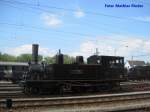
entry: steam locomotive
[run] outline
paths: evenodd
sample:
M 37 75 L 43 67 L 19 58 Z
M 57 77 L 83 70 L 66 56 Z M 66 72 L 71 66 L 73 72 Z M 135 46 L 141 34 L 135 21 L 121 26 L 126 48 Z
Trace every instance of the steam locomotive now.
M 24 88 L 24 92 L 30 94 L 39 94 L 44 92 L 48 92 L 73 91 L 78 92 L 82 90 L 86 91 L 87 90 L 93 90 L 97 91 L 98 90 L 111 89 L 115 87 L 119 87 L 119 83 L 122 81 L 135 80 L 150 80 L 150 66 L 146 65 L 142 66 L 135 66 L 131 68 L 127 71 L 124 67 L 124 59 L 123 57 L 113 56 L 102 56 L 94 55 L 87 58 L 87 62 L 85 64 L 83 57 L 84 56 L 78 56 L 76 57 L 76 61 L 70 64 L 64 64 L 63 55 L 59 50 L 59 52 L 56 56 L 56 60 L 55 64 L 48 64 L 40 62 L 38 62 L 38 46 L 39 45 L 35 44 L 32 49 L 32 61 L 28 63 L 12 62 L 0 62 L 0 80 L 10 80 L 14 83 L 17 83 L 21 81 L 21 85 L 22 84 Z
M 83 56 L 77 56 L 76 58 L 76 62 L 74 62 L 70 64 L 64 64 L 63 55 L 59 50 L 59 52 L 56 56 L 56 62 L 53 64 L 47 64 L 38 62 L 38 46 L 37 44 L 33 44 L 32 49 L 32 61 L 33 62 L 29 63 L 29 68 L 28 72 L 24 75 L 24 79 L 21 83 L 24 88 L 24 92 L 27 94 L 33 94 L 54 93 L 59 93 L 70 92 L 70 91 L 74 92 L 87 91 L 91 90 L 92 91 L 96 91 L 110 89 L 117 87 L 119 87 L 120 82 L 125 80 L 124 73 L 124 57 L 112 56 L 102 56 L 94 55 L 87 58 L 87 63 L 84 62 Z

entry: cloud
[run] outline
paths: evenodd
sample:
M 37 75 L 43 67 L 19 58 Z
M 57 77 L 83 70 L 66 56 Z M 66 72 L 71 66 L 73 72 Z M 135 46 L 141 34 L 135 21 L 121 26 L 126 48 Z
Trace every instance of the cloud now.
M 74 16 L 78 18 L 84 17 L 85 15 L 85 13 L 83 12 L 84 11 L 79 8 L 74 12 Z
M 92 55 L 96 52 L 96 48 L 98 48 L 99 52 L 99 55 L 108 55 L 112 56 L 116 55 L 119 56 L 123 56 L 127 59 L 131 59 L 132 56 L 134 56 L 134 58 L 141 58 L 141 60 L 145 60 L 145 57 L 137 57 L 140 55 L 150 54 L 149 52 L 150 50 L 150 40 L 145 40 L 141 38 L 132 36 L 120 36 L 117 38 L 116 38 L 117 36 L 111 36 L 106 38 L 102 37 L 97 37 L 96 41 L 85 41 L 80 44 L 79 50 L 75 51 L 69 54 L 73 56 L 79 55 L 83 55 L 86 58 Z M 121 41 L 113 41 L 119 38 L 123 38 L 119 40 Z
M 11 54 L 17 56 L 21 54 L 30 53 L 31 55 L 32 51 L 32 45 L 30 44 L 25 44 L 27 45 L 23 45 L 13 48 L 7 49 L 6 53 Z M 44 56 L 54 56 L 55 52 L 54 50 L 50 50 L 49 48 L 39 46 L 39 54 L 43 55 Z
M 81 44 L 79 50 L 80 51 L 73 52 L 69 55 L 74 56 L 80 55 L 84 56 L 86 58 L 90 56 L 91 55 L 95 54 L 97 48 L 100 55 L 112 55 L 113 53 L 113 47 L 112 46 L 107 44 L 108 43 L 103 43 L 103 44 L 99 42 L 90 41 L 86 41 L 82 43 Z
M 42 18 L 46 26 L 53 28 L 56 28 L 61 26 L 63 22 L 62 21 L 58 16 L 58 15 L 46 13 L 43 13 L 42 16 Z
M 150 22 L 150 16 L 142 16 L 144 17 L 141 16 L 139 17 L 134 17 L 134 19 L 147 22 Z
M 90 40 L 86 40 L 79 44 L 79 48 L 76 50 L 71 51 L 73 52 L 64 53 L 73 56 L 75 56 L 74 57 L 79 55 L 84 56 L 85 59 L 90 56 L 94 54 L 96 52 L 96 48 L 98 48 L 99 54 L 100 55 L 108 55 L 113 56 L 115 55 L 120 56 L 124 56 L 126 60 L 131 59 L 132 56 L 134 56 L 134 59 L 137 59 L 149 61 L 150 53 L 150 40 L 145 40 L 144 38 L 133 36 L 119 35 L 110 35 L 112 36 L 104 37 L 103 36 L 93 37 L 95 40 L 96 41 Z M 7 53 L 5 50 L 5 54 L 6 53 L 14 55 L 19 55 L 25 53 L 31 53 L 32 51 L 32 45 L 30 44 L 25 44 L 27 45 L 23 45 L 8 49 L 7 49 Z M 54 56 L 56 53 L 56 49 L 51 49 L 47 47 L 45 47 L 39 46 L 39 54 L 46 56 Z M 149 55 L 146 57 L 138 56 L 140 55 Z

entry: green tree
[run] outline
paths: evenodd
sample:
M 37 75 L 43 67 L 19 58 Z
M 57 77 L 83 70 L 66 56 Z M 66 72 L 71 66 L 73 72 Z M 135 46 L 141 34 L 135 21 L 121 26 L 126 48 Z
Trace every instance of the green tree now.
M 10 62 L 15 61 L 16 61 L 16 57 L 5 53 L 3 54 L 0 53 L 0 61 L 12 61 Z
M 64 64 L 69 64 L 75 62 L 75 58 L 67 55 L 64 55 L 63 59 L 64 57 Z M 56 55 L 52 57 L 45 57 L 44 59 L 46 63 L 51 64 L 55 63 L 56 61 L 55 62 L 56 58 Z
M 0 51 L 0 61 L 12 61 L 23 62 L 27 62 L 32 61 L 32 54 L 22 54 L 16 57 L 17 56 L 13 56 L 5 53 L 6 54 L 2 54 Z M 73 62 L 75 62 L 75 58 L 68 55 L 64 55 L 64 62 L 65 64 L 69 64 Z M 44 57 L 44 61 L 48 64 L 52 64 L 55 63 L 56 57 L 56 55 L 52 57 L 46 56 L 48 57 Z M 43 56 L 41 55 L 38 56 L 38 61 L 43 61 L 42 58 L 43 60 Z
M 32 61 L 32 54 L 22 54 L 19 56 L 17 56 L 17 61 L 22 62 L 27 62 Z M 38 61 L 42 61 L 43 56 L 39 55 L 38 57 Z
M 68 55 L 64 55 L 64 62 L 65 64 L 69 64 L 75 62 L 75 58 Z
M 44 60 L 47 64 L 51 64 L 55 63 L 55 57 L 48 57 L 48 56 L 44 58 Z
M 28 62 L 32 60 L 32 55 L 30 54 L 22 54 L 18 56 L 17 57 L 17 61 L 22 62 Z
M 2 55 L 0 51 L 0 60 L 1 62 Z

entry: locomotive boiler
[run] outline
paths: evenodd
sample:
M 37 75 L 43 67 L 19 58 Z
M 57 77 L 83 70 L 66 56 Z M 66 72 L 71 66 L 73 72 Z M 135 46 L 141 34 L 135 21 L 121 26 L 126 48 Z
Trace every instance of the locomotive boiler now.
M 84 62 L 83 56 L 78 56 L 76 57 L 76 61 L 70 64 L 65 64 L 64 62 L 63 55 L 59 50 L 59 52 L 56 56 L 56 62 L 53 64 L 47 64 L 38 62 L 38 46 L 37 44 L 33 44 L 32 51 L 32 57 L 33 59 L 31 63 L 29 63 L 29 68 L 28 72 L 25 76 L 24 80 L 22 82 L 24 88 L 24 92 L 28 94 L 32 94 L 53 93 L 58 93 L 60 94 L 65 92 L 69 92 L 92 91 L 96 91 L 110 89 L 114 88 L 118 86 L 120 82 L 125 80 L 124 75 L 124 59 L 123 57 L 113 56 L 101 56 L 95 55 L 91 56 L 87 59 L 87 63 Z

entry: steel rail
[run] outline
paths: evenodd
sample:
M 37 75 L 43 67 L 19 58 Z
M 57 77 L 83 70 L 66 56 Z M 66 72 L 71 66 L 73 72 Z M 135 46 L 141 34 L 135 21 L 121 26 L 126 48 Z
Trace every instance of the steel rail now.
M 137 92 L 123 93 L 117 94 L 99 95 L 81 96 L 68 97 L 64 97 L 46 98 L 32 98 L 16 99 L 12 99 L 13 103 L 13 108 L 31 107 L 49 106 L 65 106 L 86 105 L 93 104 L 91 105 L 98 104 L 101 106 L 102 106 L 103 104 L 105 108 L 102 108 L 100 109 L 103 110 L 107 108 L 105 106 L 108 105 L 112 105 L 112 107 L 110 106 L 107 109 L 108 112 L 109 109 L 109 111 L 113 109 L 114 111 L 115 109 L 117 110 L 118 108 L 113 107 L 113 105 L 120 105 L 121 107 L 119 108 L 124 109 L 130 108 L 131 109 L 137 107 L 142 107 L 146 106 L 146 107 L 150 106 L 150 91 L 145 91 L 147 92 Z M 0 108 L 5 108 L 6 104 L 5 105 L 5 100 L 0 100 Z M 140 104 L 140 102 L 145 102 L 145 104 L 143 103 Z M 134 106 L 131 105 L 133 103 Z M 129 103 L 130 105 L 128 105 Z

